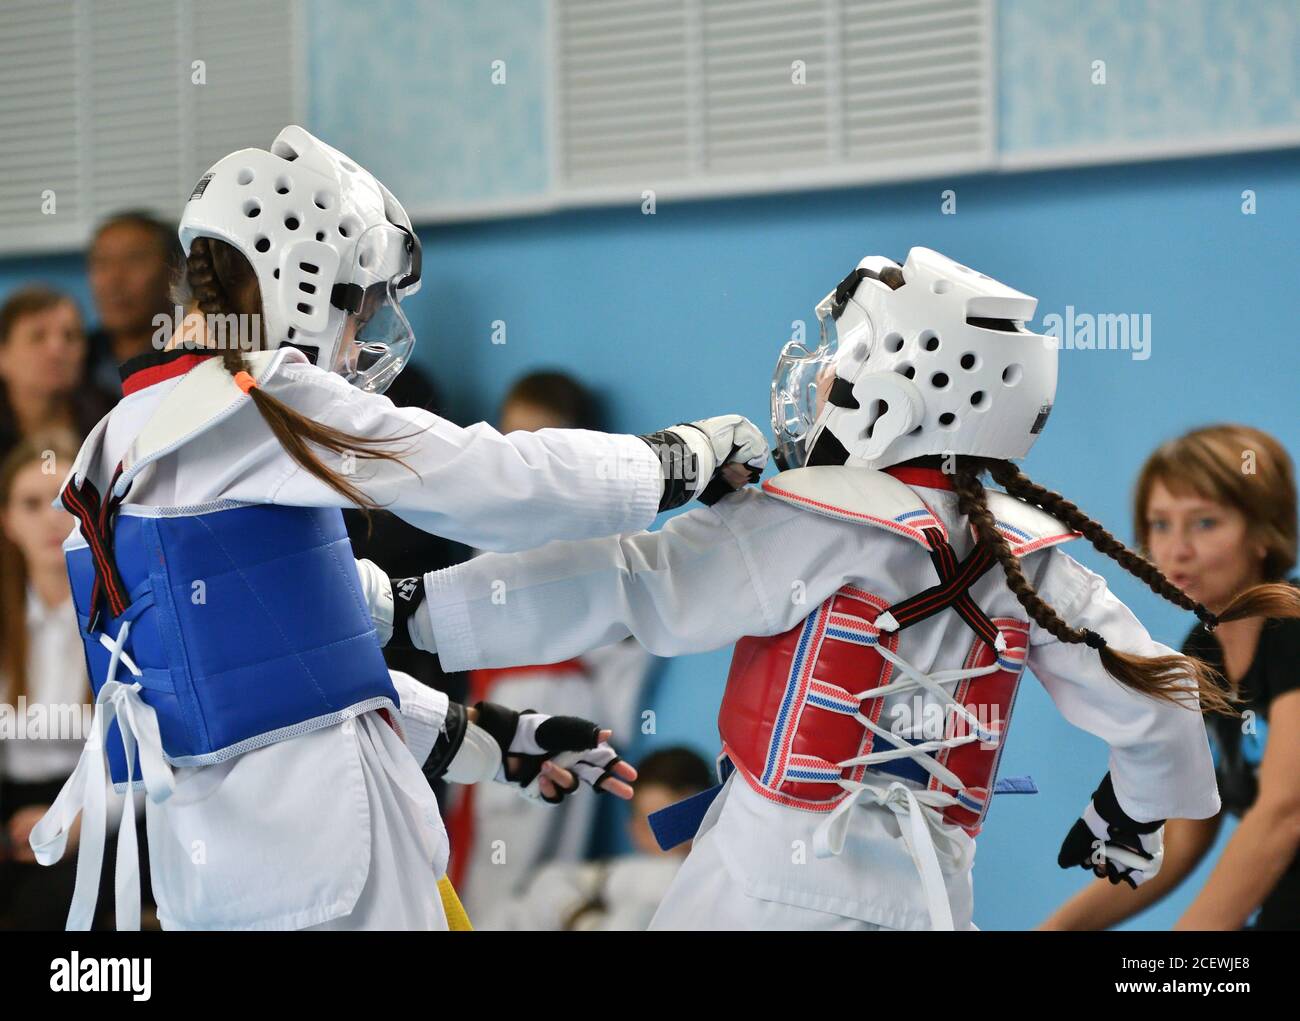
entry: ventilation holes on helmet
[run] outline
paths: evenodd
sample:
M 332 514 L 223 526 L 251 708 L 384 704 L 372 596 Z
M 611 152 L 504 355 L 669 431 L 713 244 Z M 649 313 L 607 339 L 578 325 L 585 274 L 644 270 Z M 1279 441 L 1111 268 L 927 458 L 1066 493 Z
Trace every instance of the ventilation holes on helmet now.
M 315 240 L 322 243 L 325 239 L 325 233 L 322 231 L 317 231 L 315 235 Z
M 967 352 L 962 355 L 960 361 L 961 369 L 969 371 L 974 370 L 978 364 L 978 359 L 977 355 L 971 352 Z
M 982 391 L 975 391 L 970 398 L 970 402 L 972 406 L 978 408 L 985 405 L 985 393 Z
M 296 331 L 294 327 L 289 327 L 287 333 L 287 339 L 291 340 L 294 338 Z
M 933 352 L 938 350 L 940 346 L 940 340 L 938 336 L 932 333 L 928 332 L 922 334 L 920 338 L 921 347 L 928 352 Z
M 877 400 L 872 402 L 869 412 L 869 421 L 864 431 L 863 435 L 865 439 L 871 439 L 874 430 L 874 426 L 881 417 L 888 412 L 889 406 L 887 402 L 883 400 Z
M 897 371 L 909 380 L 914 378 L 916 373 L 915 367 L 910 364 L 905 363 L 897 367 Z
M 246 217 L 251 218 L 255 218 L 260 215 L 261 209 L 260 205 L 256 199 L 248 199 L 243 206 L 243 211 Z
M 890 354 L 897 354 L 901 349 L 904 342 L 903 337 L 897 333 L 888 333 L 883 340 L 883 347 L 884 351 Z
M 331 207 L 333 199 L 329 192 L 322 191 L 317 191 L 313 197 L 314 203 L 318 209 L 326 210 Z
M 312 305 L 305 303 L 299 303 L 295 306 L 297 310 L 305 314 L 311 314 L 312 310 Z
M 281 195 L 288 194 L 292 186 L 292 181 L 286 176 L 281 175 L 275 182 L 275 189 L 276 193 Z
M 264 253 L 268 251 L 270 247 L 270 242 L 268 238 L 264 236 L 259 236 L 255 241 L 254 246 L 257 252 Z
M 1022 366 L 1018 364 L 1011 364 L 1004 369 L 1002 375 L 1002 379 L 1005 385 L 1010 386 L 1014 386 L 1020 382 L 1023 374 Z
M 300 281 L 299 285 L 299 289 L 308 294 L 316 294 L 316 286 L 305 281 Z
M 278 267 L 273 270 L 273 278 L 279 279 L 280 275 L 280 271 Z
M 319 272 L 319 267 L 314 264 L 306 262 L 299 262 L 299 268 L 305 272 L 311 274 L 315 274 Z
M 950 290 L 952 285 L 950 281 L 941 278 L 936 280 L 931 283 L 931 289 L 934 294 L 939 295 L 945 294 Z
M 338 231 L 340 235 L 345 238 L 350 238 L 355 228 L 353 221 L 349 220 L 343 220 L 338 225 Z
M 251 168 L 246 167 L 239 169 L 236 180 L 239 185 L 246 186 L 252 183 L 254 179 L 254 172 Z
M 358 263 L 361 268 L 368 268 L 373 260 L 371 250 L 368 248 L 361 252 L 358 259 Z
M 951 428 L 956 421 L 956 416 L 950 412 L 945 412 L 940 415 L 938 419 L 939 425 L 944 428 Z
M 937 372 L 931 375 L 930 382 L 935 389 L 945 389 L 949 384 L 949 378 L 947 374 L 942 372 Z
M 284 223 L 285 227 L 290 231 L 294 231 L 298 229 L 300 225 L 299 219 L 293 213 L 285 216 Z
M 358 169 L 354 164 L 344 159 L 340 164 L 343 170 L 349 173 L 354 173 L 358 171 Z

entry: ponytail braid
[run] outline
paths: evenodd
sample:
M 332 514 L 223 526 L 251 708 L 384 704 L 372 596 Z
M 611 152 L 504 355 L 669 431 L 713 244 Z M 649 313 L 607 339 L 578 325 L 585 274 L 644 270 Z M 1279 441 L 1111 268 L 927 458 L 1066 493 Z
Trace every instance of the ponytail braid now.
M 992 549 L 1005 575 L 1008 586 L 1034 623 L 1061 642 L 1069 644 L 1085 644 L 1096 651 L 1107 672 L 1122 684 L 1138 692 L 1188 708 L 1233 715 L 1233 693 L 1226 691 L 1215 672 L 1204 661 L 1179 654 L 1145 657 L 1122 652 L 1109 646 L 1104 636 L 1092 630 L 1070 627 L 1039 594 L 1023 574 L 1019 560 L 997 528 L 979 477 L 983 471 L 999 463 L 962 458 L 954 479 L 959 511 L 968 517 L 979 541 Z M 1028 485 L 1040 490 L 1044 499 L 1051 497 L 1072 509 L 1060 517 L 1072 530 L 1104 537 L 1120 549 L 1108 554 L 1119 560 L 1120 551 L 1135 557 L 1096 523 L 1063 498 L 1020 477 Z M 1185 686 L 1189 677 L 1196 689 Z
M 1008 461 L 987 461 L 987 465 L 993 478 L 1012 495 L 1042 509 L 1082 534 L 1101 552 L 1109 556 L 1163 598 L 1196 614 L 1208 632 L 1222 623 L 1259 616 L 1276 619 L 1300 617 L 1300 591 L 1290 584 L 1269 583 L 1253 586 L 1238 594 L 1217 615 L 1192 598 L 1175 585 L 1146 558 L 1130 550 L 1063 496 L 1032 482 Z
M 1218 618 L 1202 604 L 1194 600 L 1170 581 L 1157 567 L 1144 557 L 1129 549 L 1100 524 L 1080 510 L 1075 504 L 1059 494 L 1033 482 L 1009 461 L 988 461 L 991 477 L 1011 495 L 1043 510 L 1085 537 L 1100 552 L 1114 560 L 1128 572 L 1143 582 L 1156 594 L 1182 608 L 1194 612 L 1210 631 L 1218 624 Z

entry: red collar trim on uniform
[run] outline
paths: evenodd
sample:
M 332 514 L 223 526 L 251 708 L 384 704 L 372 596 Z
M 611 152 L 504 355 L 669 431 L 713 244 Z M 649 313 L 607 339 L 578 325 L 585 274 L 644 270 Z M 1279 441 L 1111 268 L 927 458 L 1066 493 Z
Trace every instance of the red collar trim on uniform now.
M 952 491 L 954 487 L 951 477 L 938 469 L 918 467 L 892 466 L 882 470 L 908 485 L 947 490 Z
M 177 348 L 167 351 L 152 351 L 130 359 L 120 367 L 123 395 L 128 396 L 144 388 L 188 372 L 203 360 L 217 356 L 217 351 L 196 351 L 192 349 Z

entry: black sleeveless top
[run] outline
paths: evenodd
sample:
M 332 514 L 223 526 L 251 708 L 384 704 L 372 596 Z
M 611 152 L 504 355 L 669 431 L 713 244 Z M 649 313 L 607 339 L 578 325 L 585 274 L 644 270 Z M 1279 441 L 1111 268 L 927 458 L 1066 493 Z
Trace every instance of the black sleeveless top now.
M 1268 620 L 1261 631 L 1255 656 L 1240 682 L 1242 718 L 1231 718 L 1215 714 L 1205 717 L 1223 809 L 1240 817 L 1254 804 L 1258 794 L 1258 772 L 1268 735 L 1268 714 L 1273 700 L 1300 687 L 1300 619 Z M 1298 854 L 1261 906 L 1253 929 L 1300 929 L 1300 858 Z M 1222 650 L 1217 640 L 1198 623 L 1189 633 L 1182 646 L 1184 654 L 1198 656 L 1226 677 Z

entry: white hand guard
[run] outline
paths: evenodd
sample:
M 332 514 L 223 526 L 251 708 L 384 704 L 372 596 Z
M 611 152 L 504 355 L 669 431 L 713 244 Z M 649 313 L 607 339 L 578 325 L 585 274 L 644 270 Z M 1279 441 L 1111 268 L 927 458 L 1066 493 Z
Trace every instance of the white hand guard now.
M 756 479 L 766 465 L 770 453 L 764 434 L 751 422 L 741 415 L 729 414 L 695 421 L 675 429 L 696 455 L 698 466 L 698 476 L 692 495 L 701 498 L 724 464 L 732 462 L 741 463 L 750 468 L 752 478 Z
M 1082 815 L 1067 835 L 1058 856 L 1058 864 L 1063 868 L 1084 867 L 1116 884 L 1122 881 L 1135 888 L 1158 873 L 1163 860 L 1163 820 L 1141 824 L 1127 815 L 1120 807 L 1114 792 L 1110 774 L 1107 773 Z

